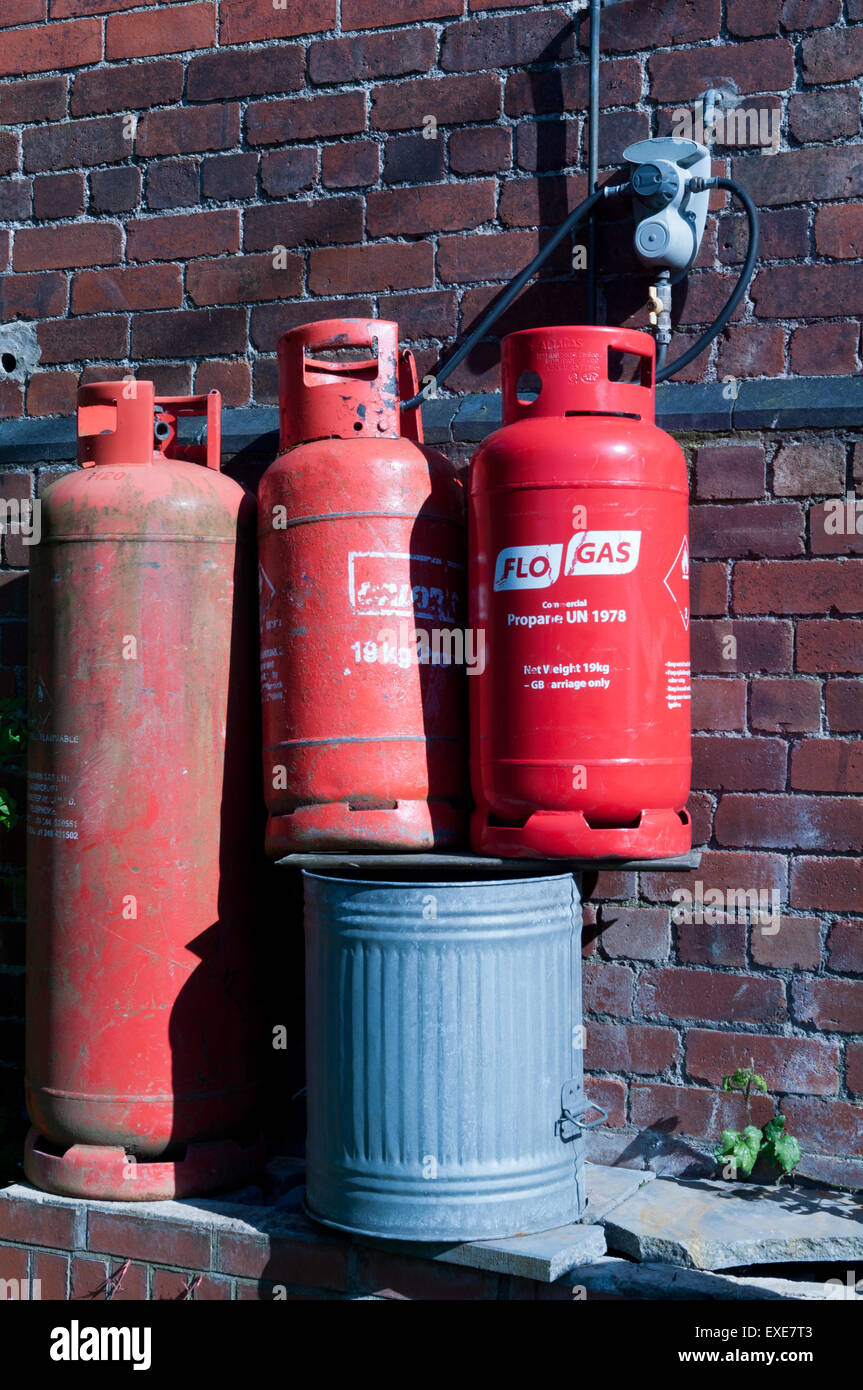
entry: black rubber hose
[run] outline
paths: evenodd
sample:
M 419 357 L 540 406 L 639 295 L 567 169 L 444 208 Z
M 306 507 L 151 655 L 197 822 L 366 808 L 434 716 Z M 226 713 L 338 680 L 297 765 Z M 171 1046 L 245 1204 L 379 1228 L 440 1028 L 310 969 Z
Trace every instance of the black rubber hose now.
M 450 359 L 433 374 L 434 386 L 439 385 L 465 358 L 493 324 L 510 305 L 559 244 L 591 211 L 606 195 L 605 187 L 596 190 L 574 209 L 533 259 L 510 284 L 504 294 L 489 310 L 474 330 L 462 343 Z M 413 397 L 401 403 L 401 410 L 415 409 L 426 400 L 428 388 L 424 388 Z
M 657 384 L 667 379 L 692 361 L 711 343 L 727 324 L 747 289 L 755 267 L 759 241 L 759 221 L 757 209 L 749 194 L 735 181 L 722 177 L 715 177 L 701 182 L 701 188 L 723 188 L 737 197 L 742 204 L 748 220 L 749 240 L 747 255 L 732 293 L 723 309 L 710 326 L 695 343 L 671 363 L 657 368 L 655 380 Z

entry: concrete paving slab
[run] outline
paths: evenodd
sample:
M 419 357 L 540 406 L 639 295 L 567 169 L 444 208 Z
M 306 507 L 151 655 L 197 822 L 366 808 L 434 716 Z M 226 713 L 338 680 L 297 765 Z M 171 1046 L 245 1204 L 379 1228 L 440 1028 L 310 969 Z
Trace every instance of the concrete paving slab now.
M 654 1180 L 656 1175 L 652 1171 L 614 1166 L 588 1162 L 585 1166 L 586 1190 L 588 1202 L 582 1222 L 586 1224 L 599 1222 L 639 1190 L 645 1184 Z
M 780 1262 L 811 1261 L 858 1261 L 863 1259 L 863 1199 L 849 1195 L 752 1184 L 734 1184 L 713 1180 L 669 1180 L 660 1178 L 640 1189 L 602 1220 L 610 1249 L 642 1262 L 658 1261 L 671 1265 L 707 1270 Z

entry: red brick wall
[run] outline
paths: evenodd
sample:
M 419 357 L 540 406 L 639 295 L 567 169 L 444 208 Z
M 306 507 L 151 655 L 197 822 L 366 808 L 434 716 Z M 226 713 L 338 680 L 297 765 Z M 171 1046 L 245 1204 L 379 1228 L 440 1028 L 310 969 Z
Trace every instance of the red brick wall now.
M 77 382 L 139 371 L 170 392 L 221 386 L 228 406 L 275 400 L 275 341 L 283 329 L 314 316 L 372 312 L 398 319 L 425 372 L 584 192 L 587 74 L 582 16 L 577 41 L 564 6 L 456 0 L 291 0 L 279 10 L 262 0 L 163 4 L 116 0 L 49 0 L 8 1 L 0 19 L 0 265 L 0 318 L 35 322 L 43 360 L 26 385 L 0 378 L 0 416 L 70 412 Z M 827 532 L 824 502 L 863 487 L 863 459 L 847 431 L 829 429 L 690 441 L 693 495 L 696 840 L 707 847 L 698 878 L 710 888 L 777 889 L 781 930 L 671 926 L 670 897 L 681 876 L 603 875 L 593 890 L 587 964 L 588 1054 L 593 1093 L 609 1102 L 612 1128 L 596 1140 L 596 1153 L 685 1167 L 740 1110 L 714 1093 L 723 1072 L 754 1058 L 805 1145 L 808 1172 L 863 1184 L 863 930 L 861 701 L 863 535 Z M 732 325 L 682 379 L 858 373 L 863 302 L 863 145 L 860 140 L 862 0 L 624 0 L 604 11 L 601 165 L 610 170 L 628 141 L 670 129 L 674 111 L 731 79 L 748 109 L 781 115 L 779 153 L 716 147 L 717 165 L 746 183 L 763 210 L 760 270 Z M 22 983 L 20 830 L 5 842 L 9 876 L 0 910 L 0 1100 L 18 1104 Z M 741 215 L 716 197 L 697 267 L 676 304 L 677 352 L 716 314 L 743 258 Z M 3 537 L 0 694 L 23 693 L 26 548 Z M 616 221 L 598 235 L 608 319 L 643 324 L 646 278 L 631 275 L 630 229 Z M 565 253 L 504 318 L 502 329 L 581 318 L 583 273 L 569 276 Z M 458 390 L 494 389 L 499 351 L 487 344 L 451 380 Z M 53 475 L 50 468 L 0 474 L 5 496 L 27 495 Z

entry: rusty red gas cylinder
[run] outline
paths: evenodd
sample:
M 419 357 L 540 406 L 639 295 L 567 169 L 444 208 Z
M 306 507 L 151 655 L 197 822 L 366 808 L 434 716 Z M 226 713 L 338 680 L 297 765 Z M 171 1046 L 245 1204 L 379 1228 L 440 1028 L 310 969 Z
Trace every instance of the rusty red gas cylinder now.
M 247 1181 L 260 1166 L 254 1018 L 254 908 L 255 758 L 253 498 L 219 471 L 220 396 L 156 399 L 152 382 L 117 381 L 82 387 L 78 396 L 79 471 L 57 480 L 42 497 L 42 538 L 31 557 L 28 813 L 27 1102 L 32 1123 L 24 1169 L 36 1185 L 62 1194 L 130 1200 L 190 1195 Z M 180 416 L 207 414 L 207 447 L 177 442 Z
M 504 339 L 502 361 L 503 427 L 481 443 L 470 465 L 469 520 L 471 624 L 486 633 L 486 669 L 471 682 L 471 778 L 476 805 L 471 842 L 479 853 L 512 857 L 656 858 L 683 855 L 691 846 L 691 825 L 685 808 L 690 780 L 690 714 L 688 493 L 685 460 L 676 442 L 654 425 L 654 342 L 648 334 L 608 328 L 561 327 L 518 332 Z M 620 379 L 631 362 L 637 367 L 637 380 Z
M 261 480 L 258 497 L 259 580 L 264 784 L 269 814 L 266 842 L 271 857 L 308 849 L 421 850 L 460 843 L 466 834 L 466 712 L 464 708 L 464 503 L 462 486 L 445 456 L 422 445 L 418 412 L 400 413 L 400 395 L 413 395 L 416 379 L 412 356 L 399 351 L 396 323 L 341 318 L 313 323 L 284 334 L 278 345 L 281 454 Z

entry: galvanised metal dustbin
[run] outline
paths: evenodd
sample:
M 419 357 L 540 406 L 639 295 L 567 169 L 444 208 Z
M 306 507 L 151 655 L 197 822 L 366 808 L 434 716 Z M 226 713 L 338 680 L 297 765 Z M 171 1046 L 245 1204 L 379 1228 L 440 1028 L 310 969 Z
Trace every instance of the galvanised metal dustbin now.
M 413 1241 L 465 1241 L 547 1229 L 577 1220 L 584 1207 L 584 1144 L 579 1117 L 585 1113 L 581 1040 L 580 902 L 572 875 L 473 883 L 358 881 L 305 873 L 308 1125 L 306 1202 L 317 1220 L 353 1232 Z

